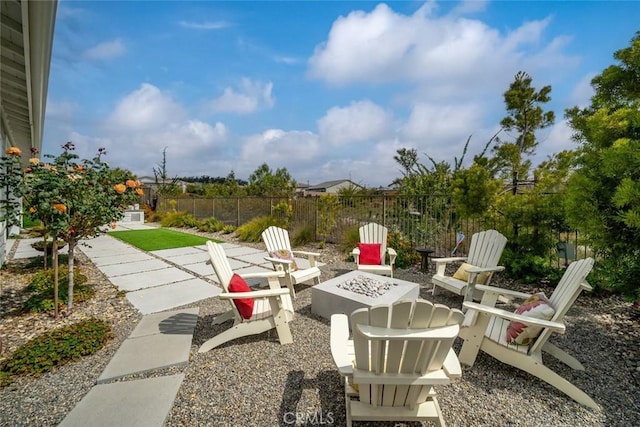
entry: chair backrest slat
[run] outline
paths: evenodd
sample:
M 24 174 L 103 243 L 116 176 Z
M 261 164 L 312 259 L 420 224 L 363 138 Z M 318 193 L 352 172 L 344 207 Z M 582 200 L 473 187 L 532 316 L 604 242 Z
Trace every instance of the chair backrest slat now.
M 385 260 L 386 251 L 387 243 L 388 229 L 380 224 L 374 223 L 369 223 L 364 225 L 359 228 L 359 235 L 361 243 L 380 243 L 381 245 L 380 251 L 381 259 L 381 264 L 384 265 L 386 261 Z
M 285 249 L 291 251 L 292 249 L 289 238 L 288 231 L 284 229 L 274 226 L 269 226 L 262 234 L 262 239 L 266 246 L 267 252 L 273 252 L 277 250 Z
M 355 356 L 355 368 L 366 370 L 382 376 L 400 373 L 421 376 L 429 372 L 441 369 L 446 357 L 450 350 L 464 316 L 459 310 L 453 310 L 443 305 L 434 304 L 424 300 L 403 300 L 390 305 L 375 306 L 369 309 L 360 309 L 353 312 L 351 318 Z M 416 385 L 395 386 L 380 380 L 380 384 L 359 384 L 360 401 L 377 406 L 412 406 L 425 400 L 429 394 L 428 390 L 432 386 Z M 450 328 L 454 325 L 455 329 L 447 332 L 444 337 L 416 337 L 414 333 L 418 330 L 427 330 L 445 327 Z M 360 328 L 363 324 L 389 329 L 389 335 L 385 334 L 370 338 L 363 334 Z M 390 337 L 405 329 L 408 335 L 402 334 L 398 337 Z
M 481 232 L 475 233 L 472 237 L 468 255 L 467 262 L 478 267 L 494 267 L 498 265 L 502 253 L 507 242 L 507 238 L 497 231 L 495 230 L 487 230 Z
M 207 241 L 206 244 L 212 265 L 221 286 L 225 292 L 229 292 L 228 287 L 233 275 L 233 271 L 229 263 L 229 261 L 224 250 L 223 246 L 212 241 Z M 235 316 L 239 320 L 241 317 L 239 311 L 231 299 L 229 301 Z
M 572 306 L 584 288 L 589 288 L 585 281 L 594 264 L 593 258 L 586 258 L 581 260 L 575 261 L 570 264 L 553 292 L 549 298 L 549 301 L 554 309 L 555 313 L 551 320 L 555 322 L 562 323 L 565 315 Z M 550 329 L 543 329 L 541 333 L 533 344 L 529 347 L 529 353 L 534 352 L 541 348 L 553 333 Z

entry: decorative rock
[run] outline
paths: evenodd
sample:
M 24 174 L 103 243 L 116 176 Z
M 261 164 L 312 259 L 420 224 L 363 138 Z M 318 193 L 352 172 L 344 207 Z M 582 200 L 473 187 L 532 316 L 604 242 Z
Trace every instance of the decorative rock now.
M 394 283 L 384 282 L 366 277 L 362 275 L 359 275 L 352 279 L 337 285 L 338 288 L 346 290 L 372 298 L 376 298 L 383 295 L 393 287 L 398 285 Z

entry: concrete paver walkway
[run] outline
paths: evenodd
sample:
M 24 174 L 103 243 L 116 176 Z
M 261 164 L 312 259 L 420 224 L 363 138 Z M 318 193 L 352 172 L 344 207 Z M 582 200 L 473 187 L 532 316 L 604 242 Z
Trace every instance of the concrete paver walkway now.
M 179 309 L 175 308 L 219 295 L 220 291 L 212 266 L 205 264 L 209 258 L 205 245 L 145 252 L 107 235 L 103 235 L 77 246 L 117 288 L 127 292 L 126 297 L 144 315 L 138 325 L 122 344 L 98 379 L 97 383 L 64 419 L 60 426 L 163 426 L 185 374 L 124 381 L 116 381 L 126 376 L 153 371 L 172 366 L 187 366 L 193 334 L 198 318 L 199 308 Z M 272 265 L 264 260 L 265 252 L 258 249 L 224 243 L 233 270 L 240 273 L 272 270 Z M 42 254 L 30 246 L 39 239 L 24 239 L 19 241 L 13 258 L 31 258 Z M 152 228 L 143 224 L 118 223 L 118 230 Z

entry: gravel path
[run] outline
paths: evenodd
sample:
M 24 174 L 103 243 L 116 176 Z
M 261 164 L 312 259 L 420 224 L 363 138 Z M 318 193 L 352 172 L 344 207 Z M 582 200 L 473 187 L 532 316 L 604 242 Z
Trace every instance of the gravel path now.
M 166 422 L 166 426 L 230 426 L 345 425 L 345 406 L 341 380 L 334 367 L 329 348 L 329 322 L 311 314 L 311 287 L 298 287 L 298 296 L 295 301 L 296 319 L 290 324 L 294 340 L 294 344 L 281 346 L 274 332 L 238 339 L 203 354 L 197 354 L 198 346 L 230 324 L 211 326 L 211 318 L 227 309 L 226 303 L 213 298 L 199 302 L 200 317 L 194 336 L 190 362 L 186 368 L 174 368 L 146 375 L 155 376 L 184 372 L 185 378 Z M 551 357 L 544 357 L 548 366 L 592 396 L 602 408 L 595 411 L 577 404 L 553 388 L 527 374 L 505 365 L 481 352 L 473 368 L 464 367 L 462 378 L 451 385 L 437 389 L 445 420 L 449 425 L 470 426 L 635 426 L 640 425 L 639 319 L 633 315 L 627 304 L 618 297 L 598 298 L 582 295 L 566 317 L 567 333 L 551 340 L 577 357 L 586 366 L 586 372 L 576 372 Z M 121 343 L 137 323 L 140 316 L 93 265 L 81 255 L 80 262 L 98 291 L 98 297 L 88 308 L 80 307 L 65 323 L 90 315 L 108 319 L 113 326 L 116 338 L 95 355 L 62 367 L 39 378 L 21 378 L 11 386 L 0 389 L 0 426 L 56 426 L 90 389 Z M 47 328 L 41 324 L 56 324 L 45 316 L 21 319 L 12 312 L 21 285 L 11 272 L 3 269 L 0 276 L 3 285 L 0 320 L 0 334 L 5 344 L 4 356 L 31 336 Z M 351 270 L 355 264 L 343 262 L 341 255 L 330 246 L 323 252 L 323 281 Z M 421 283 L 421 297 L 431 300 L 429 275 L 414 268 L 396 271 L 397 278 Z M 439 303 L 460 307 L 462 298 L 443 291 L 434 298 Z M 524 291 L 542 290 L 549 295 L 553 289 L 508 285 Z M 355 423 L 364 426 L 421 425 L 390 423 Z M 230 236 L 214 236 L 228 241 Z

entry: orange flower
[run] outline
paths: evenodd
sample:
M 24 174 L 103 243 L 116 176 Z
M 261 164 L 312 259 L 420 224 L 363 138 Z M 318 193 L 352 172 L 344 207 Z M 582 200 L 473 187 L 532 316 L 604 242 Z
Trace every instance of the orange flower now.
M 82 165 L 76 165 L 75 167 L 75 171 L 81 172 L 84 169 Z
M 34 213 L 38 211 L 37 210 L 35 207 L 31 207 L 29 210 L 30 213 Z
M 63 204 L 55 204 L 53 207 L 55 210 L 61 213 L 65 213 L 67 211 L 67 207 Z
M 141 196 L 144 194 L 144 191 L 141 189 L 140 188 L 136 188 L 135 191 L 136 195 Z
M 10 147 L 6 150 L 6 154 L 12 156 L 20 156 L 21 154 L 21 150 L 17 147 Z
M 32 166 L 35 166 L 39 164 L 40 163 L 40 159 L 38 158 L 31 158 L 30 157 L 29 162 Z
M 31 172 L 31 168 L 30 167 L 26 167 L 25 169 L 24 167 L 24 171 L 25 173 L 29 173 Z
M 136 183 L 135 181 L 130 179 L 126 181 L 126 186 L 130 188 L 134 188 L 136 187 Z
M 116 222 L 112 222 L 111 225 L 111 229 L 115 229 L 117 226 Z
M 136 187 L 141 187 L 141 182 L 138 180 L 136 180 L 135 183 Z
M 116 192 L 120 194 L 124 193 L 126 190 L 126 186 L 122 184 L 117 184 L 113 187 Z

